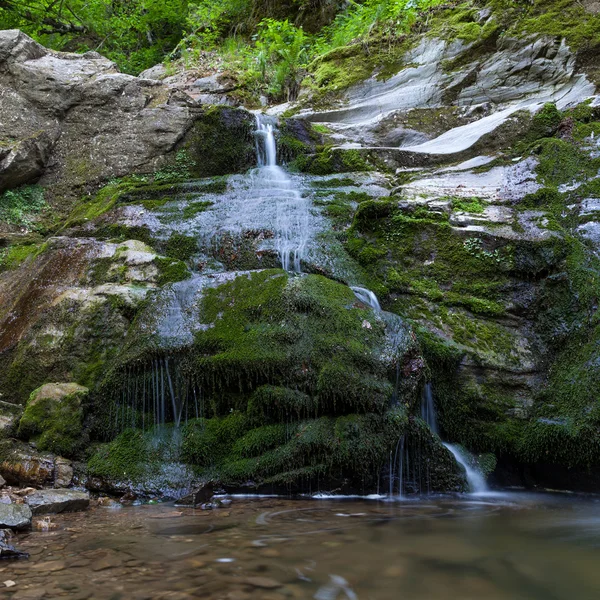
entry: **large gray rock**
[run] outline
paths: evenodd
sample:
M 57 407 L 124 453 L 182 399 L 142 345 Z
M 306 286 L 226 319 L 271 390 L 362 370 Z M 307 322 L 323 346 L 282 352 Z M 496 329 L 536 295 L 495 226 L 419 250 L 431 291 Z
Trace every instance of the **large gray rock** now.
M 0 191 L 43 177 L 45 183 L 60 184 L 62 189 L 135 172 L 151 172 L 161 167 L 165 157 L 184 136 L 194 120 L 194 99 L 172 99 L 170 89 L 159 82 L 119 73 L 112 62 L 93 52 L 82 54 L 61 53 L 48 50 L 18 30 L 3 30 L 0 34 Z
M 28 505 L 24 504 L 0 504 L 0 527 L 5 527 L 18 530 L 25 529 L 31 526 L 32 511 Z
M 84 510 L 89 507 L 89 493 L 74 490 L 62 489 L 46 489 L 34 492 L 26 497 L 26 502 L 34 515 L 54 513 L 69 512 Z

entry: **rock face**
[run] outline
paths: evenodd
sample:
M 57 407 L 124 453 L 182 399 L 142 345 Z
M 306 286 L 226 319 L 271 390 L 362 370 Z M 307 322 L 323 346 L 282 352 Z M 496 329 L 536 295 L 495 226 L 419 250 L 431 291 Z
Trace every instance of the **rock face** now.
M 599 466 L 597 390 L 600 383 L 597 320 L 598 241 L 600 104 L 592 80 L 579 69 L 579 59 L 562 40 L 540 36 L 509 40 L 497 30 L 477 44 L 418 34 L 404 44 L 396 72 L 385 78 L 362 67 L 363 81 L 341 93 L 334 87 L 341 68 L 360 61 L 362 45 L 337 50 L 318 60 L 311 89 L 296 108 L 304 124 L 280 118 L 277 150 L 300 174 L 271 168 L 238 175 L 256 162 L 255 148 L 276 123 L 260 116 L 256 135 L 254 115 L 226 106 L 202 106 L 227 94 L 226 82 L 216 79 L 158 81 L 158 68 L 139 79 L 117 73 L 111 63 L 94 54 L 75 56 L 49 52 L 17 32 L 0 32 L 0 83 L 13 137 L 1 145 L 4 187 L 38 178 L 49 194 L 73 204 L 73 190 L 103 187 L 75 202 L 59 233 L 9 245 L 0 258 L 0 412 L 8 435 L 19 435 L 68 458 L 83 459 L 76 478 L 91 489 L 181 496 L 195 477 L 233 489 L 373 491 L 383 471 L 391 491 L 464 490 L 464 480 L 451 454 L 420 417 L 422 386 L 431 381 L 443 438 L 475 452 L 489 471 L 498 460 L 497 474 L 520 473 L 519 483 L 580 484 Z M 66 486 L 73 476 L 69 461 L 4 439 L 1 473 L 10 482 Z M 278 269 L 300 245 L 302 277 Z M 61 426 L 63 407 L 76 420 Z M 62 444 L 68 433 L 82 444 Z M 81 450 L 94 441 L 91 457 Z
M 37 491 L 26 496 L 25 500 L 33 515 L 37 515 L 85 510 L 89 505 L 89 493 L 74 490 L 62 489 L 50 490 L 46 489 Z
M 32 514 L 30 507 L 25 504 L 4 504 L 0 503 L 0 527 L 6 527 L 11 529 L 20 530 L 29 528 L 31 526 Z
M 197 101 L 152 79 L 138 78 L 118 72 L 114 64 L 96 53 L 90 52 L 81 55 L 55 52 L 46 49 L 18 30 L 5 30 L 0 33 L 0 79 L 2 120 L 0 124 L 0 191 L 38 180 L 45 186 L 52 186 L 53 195 L 69 194 L 72 188 L 134 173 L 151 173 L 172 163 L 174 159 L 173 152 L 183 140 L 197 118 L 201 117 L 201 99 Z

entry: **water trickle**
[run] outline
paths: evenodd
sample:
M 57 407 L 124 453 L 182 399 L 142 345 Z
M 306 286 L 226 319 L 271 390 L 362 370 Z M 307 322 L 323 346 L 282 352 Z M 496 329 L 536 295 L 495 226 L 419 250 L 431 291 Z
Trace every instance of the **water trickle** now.
M 431 383 L 429 382 L 424 385 L 422 394 L 421 411 L 421 417 L 428 425 L 432 432 L 438 434 L 437 420 L 436 415 Z
M 468 484 L 471 493 L 482 493 L 488 490 L 487 485 L 483 476 L 480 472 L 471 465 L 469 458 L 459 446 L 443 442 L 441 443 L 452 453 L 457 463 L 465 469 Z M 422 395 L 421 412 L 421 417 L 428 425 L 432 432 L 439 434 L 438 430 L 436 414 L 431 382 L 425 384 Z
M 482 474 L 471 466 L 468 460 L 468 458 L 457 445 L 446 443 L 442 443 L 453 455 L 458 464 L 465 468 L 467 480 L 471 493 L 478 494 L 488 491 L 488 487 Z
M 275 244 L 278 253 L 282 268 L 287 271 L 301 272 L 301 263 L 305 256 L 310 236 L 309 219 L 309 202 L 296 187 L 284 169 L 276 164 L 276 145 L 274 121 L 265 115 L 257 114 L 257 124 L 255 133 L 258 168 L 252 173 L 252 187 L 254 192 L 259 191 L 262 200 L 267 198 L 276 203 Z
M 362 287 L 356 286 L 351 286 L 352 290 L 358 299 L 365 304 L 371 307 L 375 312 L 381 312 L 381 308 L 378 300 L 376 295 L 372 291 Z

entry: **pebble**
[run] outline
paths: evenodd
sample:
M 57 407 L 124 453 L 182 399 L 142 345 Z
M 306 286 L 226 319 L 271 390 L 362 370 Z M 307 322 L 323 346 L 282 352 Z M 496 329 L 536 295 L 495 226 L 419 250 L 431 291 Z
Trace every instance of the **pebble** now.
M 12 598 L 11 600 L 40 600 L 45 597 L 47 593 L 46 589 L 42 588 L 31 588 L 18 591 Z
M 16 582 L 12 580 L 7 580 L 2 583 L 6 586 L 4 587 L 12 587 L 16 585 Z
M 56 560 L 58 561 L 50 561 L 38 563 L 33 565 L 32 568 L 37 571 L 48 572 L 54 572 L 64 570 L 66 567 L 66 563 L 63 561 Z
M 252 586 L 257 588 L 270 589 L 274 589 L 282 586 L 281 583 L 273 579 L 265 577 L 249 577 L 245 579 L 245 583 Z

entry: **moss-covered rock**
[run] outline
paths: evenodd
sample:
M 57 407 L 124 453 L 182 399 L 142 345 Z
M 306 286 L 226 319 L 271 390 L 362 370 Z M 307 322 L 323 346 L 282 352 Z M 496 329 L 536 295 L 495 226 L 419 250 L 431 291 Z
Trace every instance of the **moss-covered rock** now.
M 41 450 L 46 450 L 66 456 L 72 456 L 83 443 L 82 434 L 82 424 L 83 412 L 82 403 L 86 398 L 89 391 L 86 387 L 73 383 L 48 383 L 33 391 L 28 401 L 19 423 L 18 435 L 23 438 L 30 439 L 35 438 L 38 446 Z

